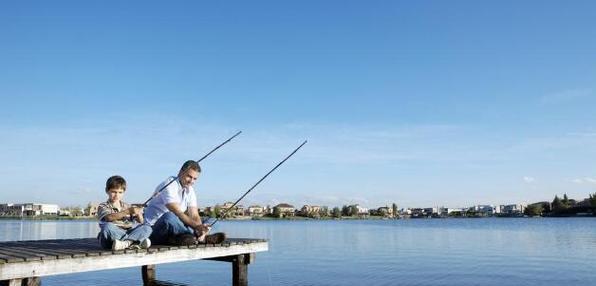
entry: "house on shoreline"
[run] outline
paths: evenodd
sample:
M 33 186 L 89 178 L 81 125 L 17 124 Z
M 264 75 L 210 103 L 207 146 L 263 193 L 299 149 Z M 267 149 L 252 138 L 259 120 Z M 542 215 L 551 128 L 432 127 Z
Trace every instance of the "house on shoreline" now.
M 280 217 L 278 218 L 287 217 L 291 217 L 295 216 L 295 207 L 289 204 L 285 203 L 281 203 L 273 207 L 273 213 L 275 217 Z
M 5 203 L 0 205 L 0 216 L 25 217 L 30 217 L 46 215 L 58 215 L 60 210 L 59 206 L 54 204 L 27 203 Z
M 265 208 L 260 206 L 261 205 L 252 205 L 247 208 L 246 213 L 248 216 L 255 217 L 262 217 L 264 214 L 265 216 Z

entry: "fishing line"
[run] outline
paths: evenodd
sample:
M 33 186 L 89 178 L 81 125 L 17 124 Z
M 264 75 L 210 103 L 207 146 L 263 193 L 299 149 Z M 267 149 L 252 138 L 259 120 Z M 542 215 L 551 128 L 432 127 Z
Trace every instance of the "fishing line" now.
M 214 148 L 209 152 L 195 162 L 199 163 L 204 159 L 221 147 L 229 142 L 234 138 L 239 135 L 243 131 L 238 131 L 238 132 L 228 139 L 219 145 Z M 146 207 L 148 203 L 173 182 L 178 180 L 179 176 L 177 176 L 172 180 L 166 184 L 151 196 L 143 205 L 143 207 Z M 181 174 L 187 171 L 188 170 L 182 170 L 184 171 L 180 172 Z
M 210 224 L 210 228 L 218 222 L 220 218 L 224 218 L 228 213 L 239 202 L 258 185 L 274 171 L 293 155 L 303 146 L 308 142 L 306 140 L 299 146 L 290 154 L 284 159 L 280 162 L 272 169 L 258 181 L 247 191 L 231 206 L 225 211 L 223 215 L 216 218 L 214 222 Z

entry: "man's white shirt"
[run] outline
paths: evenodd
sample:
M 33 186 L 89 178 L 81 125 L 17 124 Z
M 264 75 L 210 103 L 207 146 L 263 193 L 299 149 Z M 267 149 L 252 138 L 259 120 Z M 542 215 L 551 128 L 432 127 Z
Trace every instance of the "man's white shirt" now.
M 144 212 L 145 223 L 152 225 L 164 214 L 170 211 L 166 206 L 166 204 L 173 203 L 178 203 L 180 209 L 184 212 L 190 207 L 197 207 L 197 198 L 193 187 L 183 188 L 178 179 L 163 190 L 159 194 L 155 195 L 163 186 L 171 182 L 176 177 L 170 177 L 157 186 L 154 192 L 154 196 L 149 202 Z

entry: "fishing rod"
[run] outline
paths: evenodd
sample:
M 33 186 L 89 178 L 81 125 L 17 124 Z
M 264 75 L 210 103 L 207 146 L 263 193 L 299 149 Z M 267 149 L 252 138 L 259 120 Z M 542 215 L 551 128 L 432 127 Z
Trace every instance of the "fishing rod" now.
M 199 163 L 204 159 L 206 158 L 215 151 L 221 147 L 226 144 L 241 133 L 242 133 L 242 131 L 238 131 L 238 132 L 228 139 L 219 145 L 214 148 L 209 152 L 195 162 Z M 151 196 L 143 205 L 143 207 L 146 207 L 149 202 L 150 201 L 173 182 L 177 180 L 179 177 L 177 176 L 172 180 L 166 184 Z M 184 170 L 184 171 L 180 173 L 183 173 L 187 170 Z
M 213 227 L 219 220 L 221 218 L 225 218 L 225 217 L 231 209 L 235 206 L 258 185 L 274 171 L 281 165 L 298 151 L 301 147 L 307 143 L 306 139 L 305 141 L 290 154 L 284 159 L 279 163 L 264 176 L 258 181 L 246 192 L 231 206 L 226 210 L 222 216 L 216 217 L 215 221 L 209 225 L 209 227 Z

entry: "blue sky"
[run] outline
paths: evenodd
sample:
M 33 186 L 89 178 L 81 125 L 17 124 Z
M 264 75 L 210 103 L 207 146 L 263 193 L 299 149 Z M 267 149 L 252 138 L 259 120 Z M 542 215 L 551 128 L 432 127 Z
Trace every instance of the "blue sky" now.
M 106 199 L 102 189 L 108 176 L 119 174 L 128 179 L 127 201 L 143 202 L 162 179 L 175 174 L 183 160 L 199 157 L 240 129 L 244 133 L 202 163 L 204 171 L 197 185 L 200 205 L 234 200 L 305 139 L 310 142 L 248 197 L 243 204 L 288 202 L 300 206 L 305 203 L 339 206 L 354 203 L 374 207 L 395 202 L 401 207 L 520 203 L 549 200 L 556 194 L 581 199 L 596 191 L 596 111 L 596 18 L 594 1 L 184 1 L 173 3 L 137 1 L 1 1 L 0 6 L 0 143 L 0 202 L 30 201 L 74 205 Z

